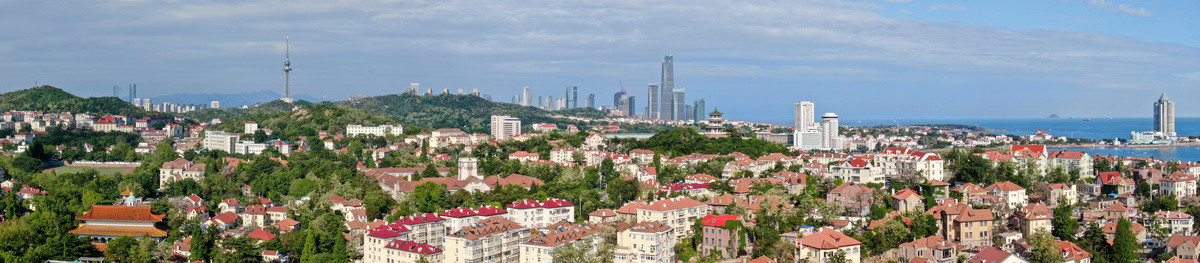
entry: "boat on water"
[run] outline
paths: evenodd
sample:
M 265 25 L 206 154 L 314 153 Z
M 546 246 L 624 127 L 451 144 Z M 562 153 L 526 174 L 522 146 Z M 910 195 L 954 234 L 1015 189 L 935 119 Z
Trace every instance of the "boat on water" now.
M 1092 119 L 1088 118 L 1086 118 L 1081 121 L 1089 121 Z

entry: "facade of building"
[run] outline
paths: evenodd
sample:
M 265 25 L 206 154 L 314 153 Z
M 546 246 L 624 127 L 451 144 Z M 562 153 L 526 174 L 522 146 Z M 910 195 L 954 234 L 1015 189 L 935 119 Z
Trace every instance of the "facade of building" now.
M 152 214 L 150 206 L 100 205 L 92 205 L 91 209 L 76 217 L 74 219 L 85 221 L 76 228 L 68 232 L 84 236 L 90 236 L 92 240 L 106 243 L 116 238 L 124 236 L 137 237 L 148 236 L 158 241 L 167 236 L 167 231 L 156 228 L 155 224 L 162 221 L 165 215 L 161 214 Z
M 517 118 L 504 115 L 492 115 L 490 124 L 491 134 L 496 140 L 501 141 L 507 140 L 514 135 L 521 134 L 521 121 Z
M 859 263 L 861 258 L 860 254 L 861 242 L 834 229 L 827 227 L 822 227 L 814 232 L 806 234 L 797 241 L 797 246 L 796 257 L 800 260 L 806 260 L 811 263 L 823 263 L 828 262 L 839 253 L 843 255 L 845 259 L 844 263 Z
M 663 56 L 661 73 L 660 90 L 660 107 L 659 120 L 676 120 L 672 106 L 675 105 L 675 97 L 673 93 L 674 89 L 673 55 Z
M 724 258 L 735 258 L 739 255 L 738 250 L 741 242 L 749 242 L 744 231 L 739 232 L 738 229 L 727 229 L 726 226 L 732 221 L 741 221 L 741 217 L 734 215 L 707 215 L 702 220 L 701 235 L 703 237 L 699 246 L 699 251 L 701 255 L 718 255 Z
M 644 221 L 618 233 L 617 247 L 614 253 L 614 262 L 621 263 L 667 263 L 674 262 L 674 249 L 677 238 L 673 228 L 658 221 Z
M 205 131 L 205 135 L 202 144 L 203 148 L 207 150 L 217 150 L 224 151 L 228 153 L 235 153 L 235 149 L 240 135 L 221 131 Z
M 473 226 L 465 227 L 446 237 L 444 241 L 445 250 L 443 262 L 454 263 L 486 263 L 519 262 L 519 243 L 528 241 L 530 234 L 529 229 L 514 222 L 500 217 L 490 217 L 480 221 Z
M 1154 131 L 1161 133 L 1164 136 L 1168 138 L 1173 138 L 1176 136 L 1175 127 L 1175 105 L 1164 93 L 1160 97 L 1154 104 L 1154 123 L 1155 127 Z
M 841 140 L 839 132 L 838 116 L 833 113 L 826 113 L 822 116 L 821 133 L 821 149 L 841 149 Z
M 648 119 L 655 120 L 660 119 L 660 89 L 658 83 L 648 83 L 648 92 L 647 109 L 645 113 L 645 118 Z
M 508 205 L 507 212 L 504 217 L 526 227 L 535 228 L 539 228 L 551 225 L 560 222 L 575 222 L 575 209 L 574 204 L 561 199 L 550 199 L 545 201 L 527 200 L 518 201 Z
M 382 125 L 374 126 L 352 125 L 348 125 L 346 128 L 346 136 L 351 137 L 363 135 L 371 135 L 379 137 L 389 136 L 401 136 L 404 134 L 402 125 Z
M 1191 197 L 1196 195 L 1197 179 L 1195 176 L 1181 172 L 1176 172 L 1163 177 L 1159 181 L 1159 194 L 1165 196 L 1174 196 L 1177 198 Z
M 690 235 L 692 231 L 692 224 L 709 212 L 710 208 L 707 204 L 685 197 L 677 197 L 668 199 L 659 200 L 637 208 L 637 222 L 659 221 L 669 226 L 673 229 L 672 233 L 676 234 L 680 238 Z
M 905 262 L 921 262 L 916 259 L 924 259 L 924 262 L 941 263 L 957 263 L 958 245 L 945 239 L 941 236 L 934 235 L 929 237 L 919 239 L 906 243 L 900 244 L 900 261 Z

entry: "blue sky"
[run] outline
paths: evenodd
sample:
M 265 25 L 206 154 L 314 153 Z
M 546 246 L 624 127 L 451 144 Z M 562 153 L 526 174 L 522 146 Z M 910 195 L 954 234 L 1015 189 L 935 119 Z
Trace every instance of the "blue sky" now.
M 336 1 L 321 0 L 175 1 L 140 0 L 90 1 L 0 1 L 0 91 L 18 90 L 38 83 L 54 85 L 84 96 L 110 96 L 112 86 L 136 83 L 143 98 L 178 93 L 231 93 L 282 88 L 283 35 L 292 38 L 293 92 L 331 99 L 402 92 L 413 81 L 427 88 L 477 89 L 505 102 L 527 85 L 540 95 L 562 96 L 564 86 L 579 86 L 582 94 L 595 93 L 601 106 L 624 84 L 644 107 L 646 83 L 658 81 L 661 56 L 675 54 L 676 87 L 687 88 L 688 100 L 702 98 L 734 119 L 790 120 L 792 103 L 801 100 L 815 101 L 818 112 L 835 112 L 847 119 L 926 118 L 1038 118 L 1054 113 L 1067 117 L 1150 117 L 1151 103 L 1164 91 L 1177 103 L 1178 116 L 1200 116 L 1200 75 L 1200 4 L 1192 1 L 1113 0 L 909 1 L 746 1 L 724 0 L 668 1 L 642 0 L 588 1 L 412 1 L 390 0 Z

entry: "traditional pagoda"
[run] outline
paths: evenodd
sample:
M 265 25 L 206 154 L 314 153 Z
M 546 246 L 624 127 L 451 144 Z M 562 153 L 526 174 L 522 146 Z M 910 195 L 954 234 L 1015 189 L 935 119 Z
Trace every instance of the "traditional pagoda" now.
M 723 113 L 720 112 L 714 108 L 713 112 L 709 113 L 709 118 L 707 122 L 707 126 L 705 128 L 705 135 L 712 137 L 725 137 L 726 135 L 723 117 Z

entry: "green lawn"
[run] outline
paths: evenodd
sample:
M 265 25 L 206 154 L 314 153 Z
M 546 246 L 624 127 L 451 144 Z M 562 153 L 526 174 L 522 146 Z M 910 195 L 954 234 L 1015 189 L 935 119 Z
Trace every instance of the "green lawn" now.
M 61 174 L 82 172 L 91 169 L 95 169 L 99 174 L 104 175 L 109 175 L 115 173 L 127 173 L 131 170 L 119 168 L 101 168 L 79 167 L 64 167 L 53 171 L 56 173 Z

